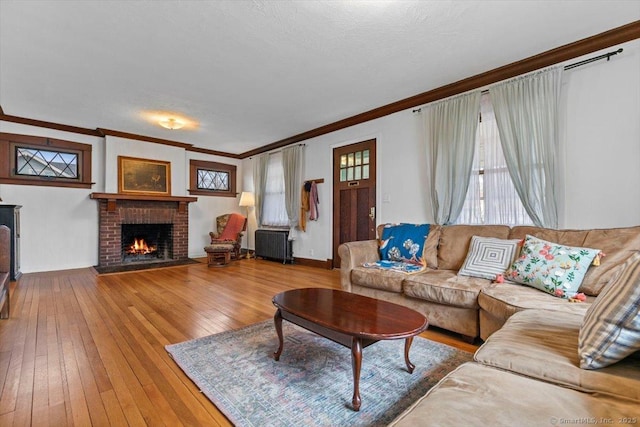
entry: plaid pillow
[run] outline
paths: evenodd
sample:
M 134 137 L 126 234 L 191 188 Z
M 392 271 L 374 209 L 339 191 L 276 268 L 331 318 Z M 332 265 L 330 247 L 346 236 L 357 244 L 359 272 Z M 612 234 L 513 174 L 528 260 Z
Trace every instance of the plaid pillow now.
M 626 262 L 618 276 L 606 286 L 586 313 L 579 334 L 579 349 L 580 367 L 584 369 L 596 369 L 608 366 L 621 360 L 640 349 L 640 252 L 635 252 Z

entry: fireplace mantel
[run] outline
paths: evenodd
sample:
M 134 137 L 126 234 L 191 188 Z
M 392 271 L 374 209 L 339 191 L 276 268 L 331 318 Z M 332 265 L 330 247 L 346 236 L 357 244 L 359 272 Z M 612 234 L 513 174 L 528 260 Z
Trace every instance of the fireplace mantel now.
M 179 212 L 182 213 L 186 212 L 187 203 L 196 202 L 198 197 L 180 196 L 168 196 L 146 195 L 115 193 L 97 193 L 95 192 L 90 194 L 90 199 L 107 200 L 107 212 L 113 212 L 116 208 L 116 201 L 121 200 L 146 201 L 177 202 Z

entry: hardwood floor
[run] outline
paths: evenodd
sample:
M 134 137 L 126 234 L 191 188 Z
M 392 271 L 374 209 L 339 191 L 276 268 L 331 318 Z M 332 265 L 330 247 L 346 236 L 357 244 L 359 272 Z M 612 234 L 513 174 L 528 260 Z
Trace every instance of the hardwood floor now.
M 45 273 L 24 274 L 18 283 L 13 283 L 11 317 L 0 321 L 0 426 L 131 425 L 189 425 L 230 426 L 229 422 L 183 373 L 164 350 L 165 345 L 237 328 L 272 318 L 275 310 L 271 302 L 272 295 L 285 290 L 303 287 L 339 288 L 339 272 L 297 265 L 287 265 L 261 260 L 239 260 L 223 268 L 209 268 L 203 263 L 184 266 L 125 273 L 97 275 L 92 268 Z M 422 336 L 473 352 L 477 347 L 466 343 L 443 331 L 429 330 Z

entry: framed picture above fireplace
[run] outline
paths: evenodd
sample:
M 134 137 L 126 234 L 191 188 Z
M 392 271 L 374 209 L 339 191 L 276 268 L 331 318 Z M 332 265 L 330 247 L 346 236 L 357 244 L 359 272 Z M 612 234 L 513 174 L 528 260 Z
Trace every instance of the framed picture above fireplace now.
M 129 157 L 122 156 L 118 156 L 118 193 L 140 194 L 161 195 L 171 196 L 171 177 L 170 162 Z

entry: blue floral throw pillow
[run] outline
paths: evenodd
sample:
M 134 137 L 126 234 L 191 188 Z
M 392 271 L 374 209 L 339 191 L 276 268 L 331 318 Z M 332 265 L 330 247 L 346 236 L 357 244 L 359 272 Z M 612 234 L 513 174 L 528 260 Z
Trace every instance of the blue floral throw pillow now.
M 401 224 L 397 225 L 388 225 L 383 228 L 380 245 L 380 254 L 381 260 L 398 261 L 417 263 L 422 263 L 424 245 L 430 228 L 429 224 Z
M 600 251 L 596 249 L 564 246 L 559 244 L 548 242 L 530 235 L 526 235 L 520 257 L 516 259 L 505 274 L 505 279 L 530 286 L 561 298 L 570 298 L 575 295 L 589 267 Z

